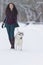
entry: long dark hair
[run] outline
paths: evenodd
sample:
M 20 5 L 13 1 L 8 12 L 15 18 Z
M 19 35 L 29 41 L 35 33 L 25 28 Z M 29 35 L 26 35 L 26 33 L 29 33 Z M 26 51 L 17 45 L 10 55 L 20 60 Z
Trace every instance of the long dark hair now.
M 6 8 L 5 15 L 8 16 L 9 16 L 9 15 L 11 11 L 9 7 L 10 4 L 14 5 L 13 6 L 13 11 L 12 9 L 13 16 L 17 16 L 18 12 L 15 6 L 15 4 L 11 3 L 9 3 Z

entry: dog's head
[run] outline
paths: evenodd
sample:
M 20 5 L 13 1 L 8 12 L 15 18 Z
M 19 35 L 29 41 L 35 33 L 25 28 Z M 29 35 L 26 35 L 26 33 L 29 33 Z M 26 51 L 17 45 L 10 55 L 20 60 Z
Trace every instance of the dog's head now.
M 22 33 L 24 32 L 18 32 L 17 35 L 20 39 L 22 39 L 24 34 Z

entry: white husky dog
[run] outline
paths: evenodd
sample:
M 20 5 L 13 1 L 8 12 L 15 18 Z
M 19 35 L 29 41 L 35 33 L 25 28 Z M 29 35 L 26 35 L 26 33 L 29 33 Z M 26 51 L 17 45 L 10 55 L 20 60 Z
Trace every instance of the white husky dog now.
M 23 34 L 24 36 L 23 32 L 18 31 L 15 36 L 15 49 L 18 50 L 22 50 L 23 38 Z

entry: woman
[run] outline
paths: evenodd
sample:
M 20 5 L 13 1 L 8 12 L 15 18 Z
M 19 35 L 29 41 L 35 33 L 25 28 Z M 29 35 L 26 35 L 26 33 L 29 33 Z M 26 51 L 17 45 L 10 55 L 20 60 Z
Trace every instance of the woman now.
M 11 46 L 11 50 L 12 49 L 16 48 L 14 46 L 15 37 L 14 39 L 14 33 L 15 27 L 19 27 L 18 23 L 17 22 L 17 16 L 18 12 L 14 4 L 13 3 L 9 3 L 6 9 L 5 13 L 6 17 L 4 21 L 5 25 L 5 26 L 7 30 L 8 35 Z M 2 29 L 3 27 L 4 23 L 3 25 L 2 23 Z

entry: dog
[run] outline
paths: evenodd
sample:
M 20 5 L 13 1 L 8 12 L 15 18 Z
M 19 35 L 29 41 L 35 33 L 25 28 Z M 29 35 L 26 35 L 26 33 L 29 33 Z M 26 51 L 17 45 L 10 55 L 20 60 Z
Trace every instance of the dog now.
M 15 49 L 18 50 L 22 50 L 23 38 L 23 34 L 24 36 L 23 32 L 20 32 L 18 31 L 15 36 Z

